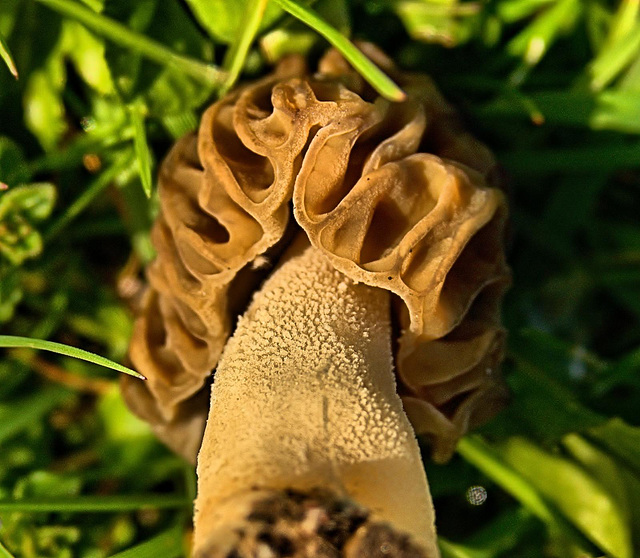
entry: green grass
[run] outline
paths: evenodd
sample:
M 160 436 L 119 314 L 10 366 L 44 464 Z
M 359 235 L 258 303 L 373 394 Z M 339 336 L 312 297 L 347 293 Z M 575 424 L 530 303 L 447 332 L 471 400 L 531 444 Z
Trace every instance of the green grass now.
M 264 74 L 273 58 L 293 51 L 317 57 L 331 42 L 383 96 L 400 99 L 403 93 L 353 46 L 354 39 L 374 41 L 405 69 L 429 73 L 461 111 L 470 129 L 494 149 L 508 179 L 512 218 L 510 261 L 515 277 L 503 311 L 510 342 L 504 369 L 512 394 L 511 406 L 489 424 L 465 439 L 448 465 L 426 463 L 444 558 L 640 556 L 640 65 L 640 4 L 634 0 L 314 0 L 215 0 L 1 0 L 0 11 L 0 439 L 0 555 L 29 558 L 183 556 L 188 541 L 195 480 L 193 468 L 159 445 L 150 429 L 127 411 L 118 392 L 133 316 L 120 296 L 154 255 L 148 236 L 157 203 L 153 177 L 171 142 L 195 127 L 205 107 L 237 82 Z M 488 498 L 474 507 L 465 496 L 471 486 L 483 486 Z

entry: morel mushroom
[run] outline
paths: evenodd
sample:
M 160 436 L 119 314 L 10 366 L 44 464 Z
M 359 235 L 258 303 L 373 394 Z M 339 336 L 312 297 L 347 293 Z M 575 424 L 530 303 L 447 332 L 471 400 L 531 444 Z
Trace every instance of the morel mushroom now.
M 500 299 L 509 279 L 503 247 L 506 206 L 490 151 L 462 129 L 458 117 L 426 76 L 401 74 L 375 49 L 363 44 L 366 53 L 395 78 L 408 93 L 408 101 L 395 105 L 377 96 L 334 50 L 325 56 L 316 75 L 309 75 L 300 58 L 287 59 L 271 76 L 237 91 L 207 109 L 198 133 L 179 140 L 162 166 L 159 184 L 161 211 L 152 235 L 159 255 L 148 271 L 149 285 L 131 344 L 131 358 L 148 382 L 123 379 L 123 395 L 132 409 L 150 422 L 159 436 L 188 459 L 193 459 L 201 443 L 207 409 L 205 384 L 216 366 L 210 416 L 199 460 L 199 490 L 196 519 L 196 552 L 225 544 L 220 529 L 241 509 L 264 506 L 264 490 L 309 490 L 326 488 L 339 499 L 346 496 L 370 508 L 372 520 L 384 519 L 413 536 L 429 555 L 436 555 L 430 498 L 414 437 L 395 393 L 391 349 L 397 371 L 398 392 L 416 432 L 427 436 L 434 460 L 446 461 L 467 429 L 495 414 L 506 397 L 498 373 L 504 338 L 499 322 Z M 288 239 L 300 237 L 253 300 L 229 342 L 232 318 L 239 312 L 259 278 L 260 261 L 277 260 Z M 397 344 L 391 342 L 392 324 L 401 331 Z M 238 506 L 238 498 L 247 497 L 247 506 Z

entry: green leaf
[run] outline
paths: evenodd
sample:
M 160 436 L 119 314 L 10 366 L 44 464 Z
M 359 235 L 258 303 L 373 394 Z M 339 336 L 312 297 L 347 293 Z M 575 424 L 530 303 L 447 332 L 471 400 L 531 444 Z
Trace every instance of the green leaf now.
M 105 290 L 99 289 L 95 301 L 95 306 L 86 309 L 85 313 L 78 314 L 68 311 L 63 312 L 64 322 L 72 331 L 86 339 L 104 346 L 108 351 L 109 359 L 118 360 L 126 355 L 132 331 L 132 319 L 130 314 L 123 306 L 112 299 L 110 294 L 103 294 Z
M 70 346 L 59 343 L 38 339 L 27 338 L 14 336 L 0 335 L 0 347 L 9 348 L 16 348 L 23 347 L 41 350 L 48 351 L 82 360 L 142 379 L 146 379 L 142 375 L 135 371 L 96 354 Z
M 34 223 L 45 219 L 52 210 L 56 195 L 55 187 L 50 184 L 33 184 L 26 186 L 21 186 L 11 189 L 0 197 L 0 252 L 12 265 L 19 265 L 25 260 L 39 255 L 42 250 L 42 240 L 40 234 L 34 227 Z
M 93 34 L 78 22 L 68 20 L 63 23 L 63 49 L 72 62 L 77 72 L 86 83 L 101 95 L 113 94 L 114 88 L 109 69 L 105 57 L 105 47 L 104 42 Z
M 319 42 L 320 38 L 314 31 L 299 21 L 293 21 L 288 24 L 277 28 L 263 35 L 260 40 L 260 47 L 266 59 L 273 64 L 288 54 L 299 54 L 306 57 L 312 48 Z M 349 35 L 351 28 L 348 0 L 319 0 L 313 4 L 317 12 L 326 22 L 344 34 Z
M 184 531 L 180 525 L 175 525 L 151 539 L 132 548 L 114 555 L 110 558 L 156 558 L 161 555 L 164 558 L 178 558 L 184 555 L 183 539 L 184 535 Z
M 339 51 L 364 78 L 383 96 L 393 101 L 403 101 L 407 96 L 399 87 L 344 36 L 313 11 L 293 0 L 275 0 L 283 9 L 313 29 L 322 36 Z
M 10 189 L 0 197 L 0 220 L 11 214 L 20 214 L 26 219 L 31 222 L 37 222 L 45 219 L 51 214 L 56 197 L 56 188 L 52 184 L 46 183 L 36 183 Z
M 619 418 L 608 419 L 585 406 L 576 397 L 575 390 L 570 390 L 569 373 L 572 357 L 570 352 L 563 354 L 562 345 L 545 345 L 543 350 L 540 343 L 532 343 L 522 340 L 516 344 L 512 339 L 512 353 L 517 363 L 516 371 L 508 378 L 515 395 L 513 404 L 507 411 L 513 421 L 525 426 L 537 439 L 550 444 L 560 441 L 568 433 L 580 433 L 607 450 L 609 454 L 640 477 L 640 428 L 629 425 Z M 594 390 L 599 394 L 609 386 L 607 380 L 615 367 L 602 368 L 602 363 L 590 361 L 590 355 L 584 354 L 584 367 L 595 366 L 597 372 Z M 628 357 L 632 365 L 637 359 L 637 355 L 633 353 Z M 536 334 L 528 340 L 536 339 Z M 565 375 L 564 382 L 559 381 Z
M 227 0 L 186 0 L 195 17 L 211 37 L 221 42 L 231 44 L 236 40 L 247 20 L 251 16 L 250 7 L 251 0 L 235 0 L 231 2 Z M 284 13 L 275 3 L 271 2 L 267 6 L 261 23 L 258 29 L 262 30 L 273 24 Z
M 39 498 L 61 498 L 68 499 L 78 496 L 82 487 L 82 483 L 77 477 L 59 474 L 48 471 L 37 470 L 30 473 L 18 481 L 13 491 L 13 495 L 16 500 Z
M 260 47 L 266 59 L 271 63 L 275 63 L 286 55 L 293 54 L 307 55 L 308 53 L 318 40 L 318 35 L 307 28 L 303 30 L 283 29 L 278 28 L 264 35 L 260 40 Z
M 3 59 L 9 70 L 16 79 L 18 79 L 18 71 L 15 64 L 8 46 L 2 34 L 0 34 L 0 57 Z
M 410 36 L 417 40 L 432 43 L 438 43 L 448 47 L 456 46 L 470 39 L 480 23 L 481 8 L 479 4 L 473 3 L 460 3 L 456 0 L 401 0 L 394 4 L 395 10 L 405 26 Z
M 628 523 L 628 514 L 604 487 L 579 466 L 569 460 L 544 451 L 522 438 L 513 438 L 507 442 L 501 450 L 501 454 L 507 463 L 522 475 L 541 494 L 559 510 L 594 543 L 609 555 L 615 558 L 632 558 L 631 538 Z
M 150 39 L 144 34 L 133 31 L 126 26 L 92 10 L 73 0 L 35 0 L 67 17 L 78 21 L 96 33 L 103 36 L 122 47 L 141 53 L 144 57 L 161 65 L 170 67 L 184 74 L 192 76 L 201 82 L 212 87 L 222 82 L 226 76 L 216 67 L 176 53 L 160 42 Z M 161 4 L 176 7 L 175 3 L 167 0 Z M 164 29 L 170 31 L 173 27 L 164 25 Z
M 153 436 L 149 424 L 133 414 L 126 406 L 117 386 L 114 386 L 114 389 L 106 392 L 100 399 L 98 406 L 98 412 L 101 418 L 109 440 L 120 443 L 125 442 L 131 442 L 139 446 L 142 439 L 152 439 Z
M 542 494 L 536 484 L 532 482 L 506 459 L 504 455 L 493 448 L 476 435 L 472 436 L 468 435 L 459 442 L 457 450 L 463 458 L 476 467 L 515 498 L 534 515 L 553 529 L 558 531 L 584 549 L 590 546 L 588 542 Z M 520 439 L 513 437 L 509 441 Z
M 150 63 L 143 59 L 143 54 L 131 53 L 129 49 L 114 43 L 108 43 L 106 49 L 106 56 L 116 87 L 126 103 L 142 102 L 146 107 L 148 116 L 162 116 L 181 113 L 199 106 L 211 95 L 215 86 L 223 81 L 221 73 L 217 81 L 206 84 L 177 68 L 155 63 Z M 202 37 L 178 2 L 174 0 L 146 0 L 134 3 L 121 0 L 106 0 L 104 12 L 114 21 L 121 22 L 131 29 L 168 46 L 181 56 L 187 55 L 196 59 L 210 61 L 214 55 L 211 43 Z M 225 71 L 224 79 L 228 78 Z
M 28 129 L 36 136 L 43 148 L 47 151 L 54 149 L 58 144 L 68 127 L 65 117 L 65 111 L 62 99 L 62 92 L 67 78 L 59 48 L 57 46 L 50 56 L 44 68 L 33 72 L 29 75 L 24 96 L 25 116 L 25 122 Z

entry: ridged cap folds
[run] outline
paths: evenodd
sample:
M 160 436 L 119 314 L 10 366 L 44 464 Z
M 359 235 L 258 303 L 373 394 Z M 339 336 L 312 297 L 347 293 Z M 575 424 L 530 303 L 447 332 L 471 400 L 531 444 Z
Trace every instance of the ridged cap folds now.
M 504 333 L 500 325 L 500 301 L 511 277 L 503 255 L 507 203 L 498 183 L 496 164 L 491 152 L 463 129 L 459 117 L 426 76 L 400 73 L 370 44 L 361 48 L 405 89 L 409 100 L 397 105 L 378 96 L 335 50 L 327 53 L 312 76 L 300 58 L 287 58 L 270 76 L 237 90 L 206 110 L 198 132 L 178 141 L 161 167 L 159 181 L 160 211 L 152 236 L 158 256 L 147 272 L 149 284 L 131 341 L 130 356 L 137 369 L 149 379 L 145 382 L 123 377 L 123 394 L 131 409 L 151 423 L 159 437 L 178 452 L 194 462 L 204 428 L 207 400 L 204 389 L 231 331 L 235 309 L 255 285 L 254 263 L 282 240 L 288 226 L 300 227 L 338 270 L 357 282 L 389 290 L 397 296 L 394 310 L 400 331 L 395 358 L 399 392 L 416 432 L 428 436 L 436 461 L 449 459 L 460 436 L 497 412 L 506 398 L 498 368 L 503 357 Z

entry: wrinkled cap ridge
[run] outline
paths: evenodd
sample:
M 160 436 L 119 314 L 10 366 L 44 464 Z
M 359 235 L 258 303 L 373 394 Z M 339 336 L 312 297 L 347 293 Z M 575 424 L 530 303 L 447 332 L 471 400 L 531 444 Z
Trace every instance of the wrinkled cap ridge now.
M 232 319 L 228 299 L 239 272 L 279 243 L 292 219 L 336 269 L 356 281 L 391 291 L 403 302 L 396 306 L 396 319 L 402 329 L 395 358 L 400 392 L 415 429 L 430 439 L 435 460 L 448 460 L 460 435 L 497 412 L 506 395 L 497 370 L 503 357 L 504 333 L 500 325 L 500 300 L 510 278 L 504 255 L 504 230 L 507 217 L 506 200 L 498 185 L 495 160 L 489 149 L 465 131 L 458 116 L 426 76 L 401 73 L 380 52 L 365 44 L 362 48 L 409 93 L 408 101 L 397 105 L 377 96 L 335 50 L 320 60 L 318 73 L 310 76 L 300 58 L 289 58 L 272 74 L 225 97 L 205 111 L 198 133 L 179 140 L 161 167 L 159 179 L 160 213 L 151 234 L 158 255 L 147 271 L 149 285 L 131 342 L 130 355 L 135 367 L 149 379 L 145 384 L 124 377 L 123 394 L 132 409 L 151 423 L 157 434 L 179 453 L 194 461 L 207 407 L 201 393 L 230 334 Z

